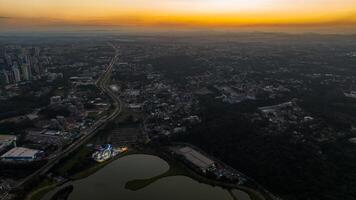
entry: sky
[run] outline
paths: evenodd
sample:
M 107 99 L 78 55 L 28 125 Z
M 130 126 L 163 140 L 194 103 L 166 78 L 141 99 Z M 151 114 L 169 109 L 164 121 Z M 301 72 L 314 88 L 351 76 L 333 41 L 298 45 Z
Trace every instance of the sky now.
M 336 32 L 356 32 L 356 0 L 0 0 L 0 31 L 22 30 L 58 29 L 70 27 L 84 28 L 89 27 L 103 28 L 107 27 L 114 28 L 126 27 L 145 28 L 206 28 L 223 29 L 227 28 L 236 29 L 242 28 L 257 29 L 275 28 L 280 30 L 287 29 L 300 29 L 311 28 L 320 30 L 325 29 Z

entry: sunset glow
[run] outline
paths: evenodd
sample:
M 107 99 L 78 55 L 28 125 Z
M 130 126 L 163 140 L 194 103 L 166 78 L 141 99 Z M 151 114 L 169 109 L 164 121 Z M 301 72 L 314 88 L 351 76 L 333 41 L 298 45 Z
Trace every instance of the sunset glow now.
M 62 26 L 66 25 L 97 26 L 131 26 L 154 27 L 247 27 L 270 26 L 327 26 L 350 25 L 356 24 L 356 0 L 251 0 L 247 1 L 243 0 L 135 0 L 102 0 L 98 1 L 92 0 L 81 1 L 77 0 L 63 0 L 59 1 L 39 0 L 0 0 L 0 24 L 2 27 L 45 26 Z

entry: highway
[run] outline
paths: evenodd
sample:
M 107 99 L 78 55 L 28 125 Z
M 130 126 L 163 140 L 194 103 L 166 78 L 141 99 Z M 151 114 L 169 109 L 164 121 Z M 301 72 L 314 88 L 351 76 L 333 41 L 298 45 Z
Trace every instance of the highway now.
M 112 71 L 112 70 L 119 57 L 119 52 L 118 48 L 111 44 L 109 45 L 114 48 L 115 52 L 114 56 L 111 60 L 104 72 L 99 78 L 96 83 L 97 88 L 103 93 L 107 95 L 112 99 L 114 108 L 113 112 L 109 115 L 104 116 L 98 120 L 90 127 L 83 132 L 84 133 L 82 137 L 73 143 L 56 156 L 50 158 L 46 164 L 36 171 L 27 177 L 16 185 L 11 188 L 13 189 L 18 189 L 25 185 L 34 179 L 41 175 L 45 174 L 55 165 L 61 160 L 69 155 L 84 144 L 90 139 L 102 128 L 110 121 L 116 118 L 121 112 L 122 108 L 122 104 L 119 98 L 115 94 L 115 93 L 108 88 Z

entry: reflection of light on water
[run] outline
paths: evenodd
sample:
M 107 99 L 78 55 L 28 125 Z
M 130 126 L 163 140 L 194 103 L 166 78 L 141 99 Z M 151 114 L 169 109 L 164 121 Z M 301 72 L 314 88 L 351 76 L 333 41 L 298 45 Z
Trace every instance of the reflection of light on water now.
M 110 85 L 110 89 L 115 92 L 118 92 L 119 90 L 118 86 L 116 85 Z

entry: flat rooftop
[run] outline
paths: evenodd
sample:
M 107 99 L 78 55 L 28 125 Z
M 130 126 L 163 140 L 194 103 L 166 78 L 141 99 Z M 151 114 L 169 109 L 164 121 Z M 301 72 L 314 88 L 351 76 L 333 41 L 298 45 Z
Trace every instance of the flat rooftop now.
M 1 158 L 34 158 L 39 151 L 39 150 L 32 149 L 21 147 L 16 147 L 14 148 L 13 148 L 1 156 Z
M 201 168 L 202 169 L 206 169 L 213 165 L 215 162 L 207 157 L 203 155 L 199 152 L 195 150 L 190 147 L 183 147 L 179 149 L 177 153 L 182 155 L 188 160 L 195 165 Z
M 0 134 L 0 144 L 6 142 L 11 142 L 15 140 L 16 140 L 17 137 L 14 135 L 4 135 Z

